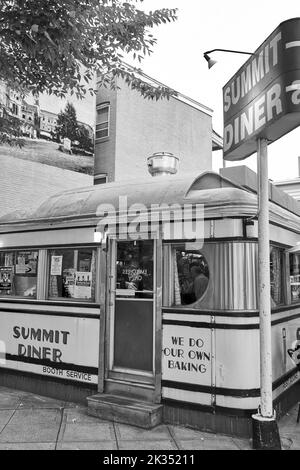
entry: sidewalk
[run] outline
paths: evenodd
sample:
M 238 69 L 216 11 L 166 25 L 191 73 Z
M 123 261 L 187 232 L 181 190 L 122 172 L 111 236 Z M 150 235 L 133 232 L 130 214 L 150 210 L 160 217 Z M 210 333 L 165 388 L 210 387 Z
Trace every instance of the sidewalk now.
M 86 407 L 60 401 L 16 390 L 0 387 L 0 450 L 143 450 L 248 450 L 252 449 L 250 440 L 196 431 L 183 427 L 168 425 L 161 425 L 152 430 L 144 430 L 126 425 L 104 421 L 88 416 Z M 297 406 L 279 422 L 283 449 L 300 449 L 300 424 L 296 424 Z

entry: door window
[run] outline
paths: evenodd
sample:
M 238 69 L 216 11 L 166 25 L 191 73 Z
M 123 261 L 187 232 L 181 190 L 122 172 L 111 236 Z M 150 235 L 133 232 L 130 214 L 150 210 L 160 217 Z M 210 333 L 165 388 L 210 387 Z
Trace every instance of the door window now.
M 150 240 L 141 240 L 139 241 L 130 241 L 118 242 L 117 249 L 117 262 L 116 271 L 117 269 L 116 292 L 117 296 L 141 298 L 153 298 L 153 242 Z

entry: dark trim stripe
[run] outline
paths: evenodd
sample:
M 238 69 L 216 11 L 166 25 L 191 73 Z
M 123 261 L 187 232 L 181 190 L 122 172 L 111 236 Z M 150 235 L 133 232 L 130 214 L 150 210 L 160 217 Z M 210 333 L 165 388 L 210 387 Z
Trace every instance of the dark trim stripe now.
M 203 310 L 195 308 L 189 308 L 181 307 L 183 308 L 173 307 L 162 307 L 162 312 L 165 313 L 185 315 L 191 314 L 196 315 L 212 315 L 216 317 L 221 316 L 221 317 L 226 316 L 240 318 L 238 317 L 252 318 L 259 317 L 259 310 L 215 310 Z M 272 315 L 283 312 L 288 312 L 291 310 L 300 309 L 300 303 L 295 304 L 291 304 L 283 306 L 272 308 Z
M 255 330 L 255 329 L 259 330 L 260 326 L 259 322 L 250 324 L 235 324 L 223 323 L 225 324 L 218 323 L 208 322 L 210 321 L 204 322 L 198 322 L 177 320 L 163 319 L 162 322 L 163 325 L 171 325 L 186 326 L 196 328 L 216 329 L 231 330 Z M 273 326 L 291 321 L 300 318 L 300 312 L 297 314 L 286 317 L 281 318 L 277 320 L 272 320 L 271 325 Z M 172 311 L 168 313 L 173 313 Z
M 16 250 L 20 251 L 29 250 L 36 250 L 62 248 L 74 248 L 78 247 L 83 248 L 85 247 L 90 248 L 97 248 L 100 246 L 94 243 L 76 243 L 65 244 L 67 243 L 59 244 L 55 244 L 35 245 L 31 245 L 19 246 L 21 245 L 5 247 L 1 248 L 1 251 L 7 251 Z M 57 229 L 47 229 L 47 231 L 50 230 L 60 230 L 56 228 Z M 24 232 L 13 232 L 11 232 L 15 234 Z M 29 232 L 33 232 L 37 231 L 35 230 L 28 231 Z M 3 235 L 0 231 L 0 236 Z M 23 231 L 26 233 L 27 233 L 27 231 Z
M 252 414 L 257 413 L 257 409 L 249 409 L 229 408 L 223 407 L 216 405 L 215 406 L 211 405 L 204 405 L 187 402 L 177 400 L 168 398 L 162 398 L 162 403 L 163 405 L 181 409 L 191 410 L 209 413 L 214 413 L 227 414 L 235 416 L 238 416 L 246 418 L 251 418 Z
M 168 314 L 193 315 L 206 315 L 218 317 L 217 316 L 223 317 L 223 316 L 240 318 L 255 318 L 260 316 L 258 310 L 246 311 L 220 310 L 202 310 L 190 308 L 181 308 L 163 307 L 161 312 Z
M 296 309 L 300 309 L 300 303 L 294 303 L 292 304 L 286 305 L 273 308 L 272 309 L 272 315 L 283 312 Z
M 20 227 L 20 230 L 12 230 L 0 232 L 1 236 L 2 235 L 21 233 L 37 232 L 61 230 L 68 230 L 89 228 L 97 226 L 96 214 L 74 215 L 57 218 L 51 219 L 28 219 L 24 219 L 20 221 L 15 221 L 7 222 L 2 226 L 11 226 Z M 90 219 L 90 224 L 71 225 L 62 227 L 58 225 L 62 222 L 73 222 L 74 224 L 81 219 L 85 221 Z M 27 229 L 23 227 L 24 223 L 31 226 L 37 226 L 37 228 L 31 228 Z M 49 225 L 49 227 L 44 227 L 38 228 L 39 224 Z M 57 226 L 53 226 L 54 224 L 58 224 Z
M 1 375 L 6 373 L 8 375 L 14 376 L 23 377 L 35 380 L 40 380 L 44 382 L 55 382 L 58 386 L 61 385 L 73 386 L 75 388 L 87 389 L 93 391 L 98 390 L 98 385 L 93 383 L 83 382 L 79 381 L 75 379 L 73 380 L 71 379 L 61 378 L 58 376 L 42 375 L 38 373 L 17 370 L 6 367 L 7 368 L 0 368 Z
M 259 324 L 226 324 L 203 322 L 195 322 L 175 320 L 169 320 L 163 319 L 162 322 L 163 325 L 171 325 L 186 326 L 196 328 L 219 329 L 223 329 L 244 330 L 248 330 L 259 329 Z
M 67 311 L 69 312 L 60 311 L 62 312 L 57 312 L 50 310 L 34 310 L 19 308 L 10 308 L 0 307 L 0 312 L 9 313 L 18 313 L 32 315 L 40 315 L 65 317 L 80 318 L 99 319 L 100 317 L 100 310 L 97 314 L 77 312 L 73 312 Z
M 274 381 L 272 387 L 273 391 L 280 387 L 281 385 L 295 375 L 299 370 L 297 367 L 295 367 L 285 374 L 279 378 Z
M 44 360 L 26 357 L 25 356 L 13 355 L 6 352 L 5 358 L 10 361 L 38 365 L 45 366 L 60 370 L 69 370 L 81 373 L 86 373 L 92 375 L 98 375 L 98 368 L 96 367 L 85 366 L 60 362 L 55 363 L 49 360 L 45 359 Z
M 213 244 L 225 242 L 236 242 L 253 243 L 257 242 L 258 239 L 254 237 L 250 237 L 248 238 L 244 236 L 242 236 L 236 235 L 238 236 L 224 237 L 214 237 L 216 238 L 207 237 L 203 239 L 203 243 L 208 244 Z M 182 244 L 190 242 L 194 242 L 196 241 L 195 237 L 194 239 L 165 239 L 163 240 L 163 244 Z M 223 220 L 221 219 L 207 219 L 210 220 Z M 240 219 L 240 217 L 237 218 Z
M 260 389 L 233 389 L 218 387 L 207 386 L 203 385 L 186 383 L 166 380 L 162 380 L 162 387 L 177 389 L 188 391 L 204 393 L 226 396 L 245 398 L 250 397 L 260 397 Z
M 91 302 L 65 301 L 42 300 L 35 300 L 37 299 L 30 300 L 25 298 L 19 299 L 21 298 L 10 298 L 0 297 L 0 304 L 3 303 L 13 303 L 29 305 L 36 305 L 59 306 L 73 307 L 90 308 L 96 308 L 100 307 L 100 304 Z
M 260 388 L 248 389 L 235 389 L 195 384 L 173 381 L 166 380 L 162 380 L 162 387 L 170 388 L 188 391 L 204 393 L 216 395 L 228 396 L 235 397 L 245 398 L 250 397 L 260 397 Z M 272 389 L 274 391 L 298 372 L 298 368 L 296 367 L 291 370 L 273 382 Z
M 295 319 L 300 318 L 300 311 L 299 314 L 297 314 L 287 317 L 281 318 L 277 320 L 273 320 L 271 323 L 272 326 L 274 326 L 281 323 L 288 321 L 294 320 Z

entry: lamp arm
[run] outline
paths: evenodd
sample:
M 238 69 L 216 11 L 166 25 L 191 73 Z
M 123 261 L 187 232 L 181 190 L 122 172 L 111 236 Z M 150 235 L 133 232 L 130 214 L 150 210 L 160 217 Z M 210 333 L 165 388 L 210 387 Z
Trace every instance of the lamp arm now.
M 258 55 L 256 54 L 251 52 L 250 54 L 250 52 L 238 51 L 234 50 L 220 49 L 212 49 L 214 50 L 207 51 L 203 54 L 207 54 L 217 51 L 228 52 L 235 53 L 251 55 Z

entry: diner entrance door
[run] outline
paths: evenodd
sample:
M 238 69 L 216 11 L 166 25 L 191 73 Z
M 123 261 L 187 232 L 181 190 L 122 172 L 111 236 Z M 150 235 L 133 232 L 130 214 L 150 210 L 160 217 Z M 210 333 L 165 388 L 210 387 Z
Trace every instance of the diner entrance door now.
M 156 242 L 152 240 L 125 241 L 121 240 L 110 240 L 109 287 L 108 297 L 109 301 L 107 322 L 108 330 L 108 355 L 107 374 L 105 384 L 105 391 L 111 393 L 120 392 L 142 397 L 148 401 L 155 401 L 155 385 L 156 365 L 155 350 L 156 340 L 155 336 L 156 324 Z

